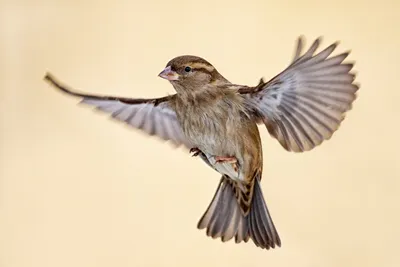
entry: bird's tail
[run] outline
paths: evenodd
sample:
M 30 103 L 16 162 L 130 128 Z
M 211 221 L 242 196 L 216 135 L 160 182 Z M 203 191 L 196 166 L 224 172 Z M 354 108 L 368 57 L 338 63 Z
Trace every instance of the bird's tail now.
M 199 221 L 198 228 L 202 229 L 206 228 L 206 234 L 214 239 L 220 237 L 223 243 L 235 237 L 235 243 L 246 242 L 251 238 L 256 246 L 267 249 L 282 245 L 266 205 L 260 185 L 260 178 L 258 174 L 253 183 L 254 188 L 248 192 L 253 192 L 250 208 L 245 214 L 241 208 L 237 190 L 240 190 L 231 179 L 226 176 L 222 176 L 219 185 L 213 198 L 205 213 Z

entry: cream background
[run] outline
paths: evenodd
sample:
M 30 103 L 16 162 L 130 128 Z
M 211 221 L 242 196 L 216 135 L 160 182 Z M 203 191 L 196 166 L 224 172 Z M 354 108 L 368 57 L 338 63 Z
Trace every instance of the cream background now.
M 276 1 L 103 1 L 3 1 L 0 5 L 0 112 L 1 116 L 0 185 L 0 267 L 163 266 L 294 266 L 299 267 L 364 266 L 394 267 L 400 264 L 398 256 L 400 235 L 399 196 L 400 161 L 399 146 L 399 92 L 400 2 L 396 1 Z M 251 243 L 237 245 L 233 242 L 225 243 L 206 237 L 205 232 L 196 229 L 197 222 L 212 198 L 220 176 L 198 159 L 191 158 L 186 150 L 176 150 L 154 138 L 150 138 L 87 108 L 76 105 L 77 100 L 55 91 L 42 79 L 46 71 L 50 71 L 61 80 L 73 87 L 87 92 L 138 97 L 151 97 L 173 92 L 173 87 L 156 76 L 170 58 L 183 54 L 196 54 L 209 60 L 229 79 L 237 83 L 256 84 L 260 77 L 270 78 L 287 66 L 293 54 L 295 40 L 300 33 L 306 36 L 308 45 L 319 35 L 324 36 L 323 47 L 340 39 L 339 52 L 353 49 L 349 60 L 356 60 L 357 80 L 361 85 L 359 96 L 347 118 L 333 138 L 312 152 L 301 154 L 288 153 L 262 128 L 265 160 L 263 188 L 269 208 L 283 242 L 282 248 L 270 251 L 260 250 Z

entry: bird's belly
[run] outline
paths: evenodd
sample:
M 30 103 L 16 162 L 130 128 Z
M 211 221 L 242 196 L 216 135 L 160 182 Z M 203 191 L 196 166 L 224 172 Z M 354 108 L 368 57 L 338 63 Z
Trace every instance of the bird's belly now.
M 216 155 L 222 155 L 224 149 L 227 145 L 226 139 L 230 139 L 228 136 L 224 136 L 220 133 L 224 133 L 223 129 L 217 129 L 217 127 L 212 129 L 205 129 L 201 128 L 197 129 L 196 128 L 190 129 L 186 132 L 187 137 L 191 142 L 193 144 L 202 151 Z
M 228 99 L 218 100 L 212 99 L 209 101 L 198 101 L 191 105 L 187 105 L 185 102 L 178 99 L 177 104 L 177 116 L 183 130 L 184 135 L 194 148 L 197 148 L 206 155 L 205 160 L 209 165 L 222 174 L 228 175 L 231 178 L 237 180 L 244 180 L 247 174 L 249 141 L 251 133 L 258 128 L 247 115 L 247 111 L 241 103 L 240 99 L 235 96 Z M 234 165 L 230 162 L 217 162 L 214 157 L 233 157 L 237 159 L 238 165 Z M 239 165 L 239 169 L 235 168 Z
M 242 144 L 243 140 L 237 129 L 241 122 L 238 118 L 240 116 L 231 116 L 227 119 L 222 120 L 219 116 L 218 117 L 208 113 L 203 116 L 195 116 L 187 119 L 184 123 L 184 133 L 193 145 L 204 153 L 209 163 L 212 167 L 220 173 L 228 175 L 231 179 L 240 180 L 244 179 L 244 173 L 236 169 L 234 164 L 230 163 L 217 163 L 215 157 L 218 156 L 234 157 L 243 165 L 243 156 L 241 152 Z
M 185 122 L 186 126 L 184 131 L 187 138 L 198 148 L 204 152 L 209 153 L 215 155 L 223 156 L 234 153 L 233 149 L 235 146 L 235 142 L 237 139 L 234 133 L 234 129 L 235 125 L 231 118 L 227 120 L 222 120 L 216 116 L 210 116 L 206 114 L 203 116 L 198 116 L 202 118 L 189 119 Z

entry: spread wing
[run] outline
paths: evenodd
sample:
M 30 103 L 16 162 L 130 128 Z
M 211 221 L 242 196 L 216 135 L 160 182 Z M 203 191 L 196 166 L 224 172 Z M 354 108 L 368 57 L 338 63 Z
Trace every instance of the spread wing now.
M 244 95 L 246 103 L 254 112 L 256 118 L 265 124 L 270 134 L 277 139 L 284 148 L 289 151 L 301 152 L 310 150 L 329 139 L 338 128 L 345 117 L 345 113 L 350 110 L 359 86 L 353 83 L 355 75 L 350 72 L 353 67 L 352 63 L 342 63 L 349 53 L 343 53 L 335 56 L 329 57 L 337 46 L 336 42 L 320 52 L 315 54 L 320 42 L 319 37 L 302 56 L 303 43 L 301 36 L 298 41 L 293 61 L 285 70 L 266 83 L 261 80 L 258 86 L 251 88 L 244 88 L 238 91 Z
M 191 148 L 191 146 L 184 136 L 183 132 L 173 109 L 169 107 L 169 102 L 175 95 L 160 98 L 146 99 L 132 98 L 128 98 L 109 96 L 90 95 L 76 92 L 59 83 L 52 75 L 48 74 L 44 78 L 58 89 L 70 95 L 81 98 L 80 103 L 88 104 L 103 112 L 110 114 L 112 118 L 127 123 L 128 125 L 141 130 L 152 136 L 155 135 L 164 140 L 169 140 L 177 146 L 184 145 L 188 148 Z

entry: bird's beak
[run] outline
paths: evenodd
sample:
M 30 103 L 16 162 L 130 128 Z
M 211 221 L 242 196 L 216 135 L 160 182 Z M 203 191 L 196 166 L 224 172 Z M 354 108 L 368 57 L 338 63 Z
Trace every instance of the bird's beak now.
M 158 76 L 162 78 L 166 79 L 170 81 L 178 80 L 179 76 L 175 71 L 171 70 L 171 67 L 170 66 L 166 67 L 161 73 L 160 72 Z

